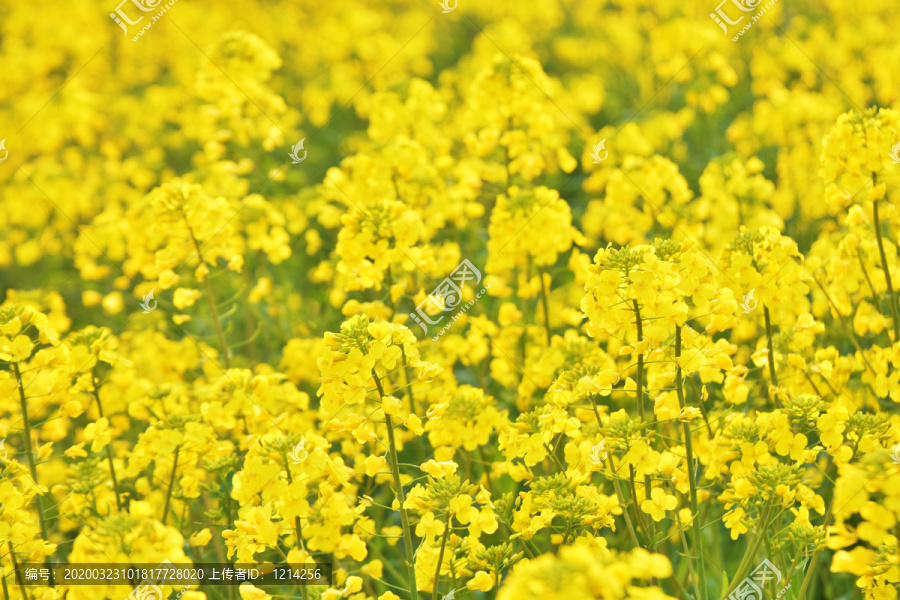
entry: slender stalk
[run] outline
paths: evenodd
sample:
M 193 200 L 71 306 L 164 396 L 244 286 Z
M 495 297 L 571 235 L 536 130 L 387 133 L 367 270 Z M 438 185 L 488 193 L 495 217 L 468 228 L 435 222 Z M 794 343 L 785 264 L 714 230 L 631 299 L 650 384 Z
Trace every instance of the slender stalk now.
M 617 498 L 622 510 L 630 536 L 636 548 L 641 546 L 637 538 L 635 530 L 627 509 L 619 481 L 613 466 L 612 450 L 608 450 L 608 466 L 610 470 L 610 478 L 612 479 Z M 598 412 L 593 394 L 589 394 L 588 397 L 590 399 L 591 405 L 599 426 L 602 430 L 603 425 Z
M 223 359 L 226 369 L 231 369 L 230 356 L 230 352 L 224 337 L 224 332 L 221 324 L 216 306 L 210 281 L 207 275 L 204 280 L 206 295 L 215 326 L 221 350 L 223 354 Z
M 613 469 L 612 462 L 612 453 L 609 456 L 609 475 L 613 482 L 613 486 L 616 491 L 616 497 L 619 501 L 619 504 L 622 508 L 622 516 L 625 517 L 625 524 L 628 528 L 628 533 L 635 548 L 641 548 L 641 543 L 637 540 L 637 535 L 634 530 L 634 525 L 631 521 L 631 517 L 628 514 L 628 507 L 625 503 L 625 494 L 622 493 L 622 487 L 619 483 L 619 477 Z M 632 502 L 633 509 L 637 514 L 637 507 Z
M 798 593 L 797 600 L 803 600 L 812 580 L 813 575 L 816 570 L 817 562 L 822 552 L 823 548 L 819 548 L 814 553 L 808 565 L 806 573 L 799 592 Z M 823 525 L 826 529 L 830 521 L 834 505 L 834 496 L 833 496 L 826 513 Z
M 643 518 L 639 507 L 635 479 L 635 473 L 633 465 L 629 465 L 629 480 L 635 514 L 639 526 L 643 533 L 645 540 L 645 544 L 649 546 L 649 541 L 652 539 L 652 535 Z M 645 488 L 645 496 L 648 492 Z
M 542 293 L 541 297 L 544 316 L 544 322 L 546 333 L 548 347 L 550 346 L 552 334 L 549 315 L 549 305 L 548 298 L 549 294 L 547 288 L 544 276 L 544 272 L 543 268 L 539 267 L 539 276 L 541 280 L 541 289 Z
M 117 510 L 119 514 L 122 512 L 122 508 L 119 489 L 113 461 L 113 456 L 111 448 L 111 444 L 107 444 L 106 449 L 107 456 L 110 469 L 110 474 L 112 481 L 115 494 Z M 100 418 L 104 418 L 104 415 L 95 377 L 93 371 L 91 373 L 92 391 L 97 403 L 98 411 Z
M 701 525 L 699 521 L 698 501 L 697 494 L 691 431 L 689 422 L 683 422 L 683 428 L 688 466 L 687 470 L 690 489 L 691 509 L 693 522 L 691 527 L 694 546 L 698 562 L 698 568 L 703 595 L 698 592 L 698 598 L 702 600 L 706 597 L 706 579 L 701 540 Z M 680 406 L 682 410 L 686 406 L 683 386 L 683 377 L 681 365 L 676 361 L 676 390 Z M 676 359 L 680 358 L 682 349 L 682 329 L 679 325 L 676 329 Z
M 225 554 L 225 549 L 223 540 L 217 531 L 215 536 L 216 542 L 214 545 L 214 550 L 216 554 L 217 561 L 222 564 L 226 563 Z M 206 490 L 201 489 L 201 501 L 206 512 L 211 512 L 211 506 L 209 496 Z
M 161 520 L 164 525 L 167 519 L 172 492 L 173 491 L 178 463 L 178 459 L 180 450 L 180 446 L 176 446 L 175 450 L 172 470 L 169 483 L 165 502 Z
M 301 520 L 299 516 L 295 516 L 295 531 L 297 536 L 298 546 L 305 551 L 305 547 L 303 541 Z M 293 483 L 293 481 L 288 460 L 287 452 L 286 451 L 282 454 L 285 465 L 285 469 L 289 485 Z
M 399 462 L 396 446 L 393 423 L 391 415 L 385 414 L 389 443 L 389 447 L 395 492 L 398 500 L 404 541 L 406 563 L 409 579 L 409 588 L 411 600 L 418 600 L 418 595 L 415 565 L 413 561 L 414 554 L 412 544 L 412 538 L 407 511 L 404 506 L 405 498 L 400 477 Z M 373 368 L 372 375 L 381 398 L 385 396 L 384 388 Z
M 866 268 L 863 260 L 862 255 L 858 248 L 856 254 L 862 270 L 864 276 L 871 291 L 873 304 L 878 307 L 879 311 L 883 310 L 880 305 L 876 291 Z
M 35 486 L 38 487 L 38 482 L 35 457 L 32 446 L 30 421 L 24 387 L 19 368 L 18 363 L 11 363 L 14 374 L 16 378 L 20 399 L 20 403 L 23 417 L 24 435 L 27 459 L 32 480 Z M 42 537 L 45 543 L 50 543 L 45 517 L 42 493 L 38 490 L 35 497 L 37 505 L 40 526 Z M 51 586 L 55 588 L 55 584 L 51 569 L 49 581 Z M 45 557 L 45 566 L 49 569 L 51 566 L 49 557 Z
M 525 364 L 527 355 L 527 325 L 523 325 L 522 332 L 519 342 L 519 351 L 521 355 L 521 364 Z M 523 324 L 529 323 L 528 316 L 528 299 L 522 294 L 520 298 L 520 311 L 523 316 Z M 521 290 L 520 280 L 521 276 L 518 265 L 516 268 L 516 295 L 520 294 Z M 530 271 L 530 261 L 524 276 L 526 280 Z
M 677 509 L 674 513 L 676 523 L 679 529 L 679 534 L 685 554 L 685 557 L 688 558 L 687 563 L 695 594 L 698 600 L 702 598 L 699 590 L 698 583 L 693 567 L 693 563 L 690 559 L 690 553 L 687 543 L 687 539 L 684 533 L 684 527 L 683 527 Z M 673 495 L 676 495 L 677 490 L 673 482 L 668 482 Z M 702 566 L 702 554 L 697 556 Z
M 446 511 L 444 525 L 445 525 L 435 573 L 433 585 L 432 600 L 437 600 L 438 594 L 438 585 L 442 562 L 445 550 L 446 544 L 450 529 L 450 524 L 451 514 L 449 510 Z
M 5 570 L 0 566 L 0 582 L 2 582 L 2 587 L 4 594 L 4 600 L 11 600 L 11 598 L 6 580 Z
M 203 277 L 206 292 L 206 296 L 214 323 L 216 330 L 218 339 L 223 356 L 223 360 L 227 370 L 231 368 L 230 357 L 230 352 L 227 345 L 217 310 L 214 296 L 209 278 L 209 267 L 202 254 L 200 245 L 193 232 L 187 220 L 187 216 L 184 215 L 186 225 L 196 249 L 199 260 L 207 269 L 207 274 Z
M 644 360 L 643 353 L 639 353 L 637 359 L 636 384 L 636 397 L 640 419 L 644 421 L 643 375 L 644 365 Z M 639 305 L 636 299 L 632 299 L 633 308 L 635 315 L 637 334 L 637 342 L 639 343 L 643 340 L 642 321 Z M 645 500 L 651 500 L 652 483 L 649 474 L 645 474 L 644 481 Z M 644 521 L 641 519 L 641 527 L 646 533 L 648 540 L 652 539 L 654 535 L 647 527 Z M 634 469 L 630 465 L 632 486 L 634 489 Z M 656 528 L 654 524 L 653 528 L 655 533 Z M 635 495 L 635 503 L 637 503 L 637 499 Z M 638 515 L 640 518 L 640 511 Z
M 29 600 L 23 580 L 22 573 L 19 571 L 17 561 L 15 556 L 14 549 L 12 542 L 8 540 L 8 549 L 15 575 L 15 579 L 24 600 Z
M 704 420 L 709 437 L 713 439 L 714 435 L 708 417 L 707 411 L 705 405 L 702 395 L 698 389 L 697 386 L 692 377 L 688 376 L 687 380 L 691 385 L 692 390 L 697 398 L 697 402 Z
M 482 464 L 482 476 L 486 481 L 488 490 L 493 498 L 495 495 L 495 491 L 493 486 L 493 482 L 491 478 L 489 466 L 491 463 L 486 458 L 483 446 L 479 446 L 478 449 L 479 454 Z
M 737 572 L 724 595 L 726 598 L 744 577 L 749 564 L 758 550 L 761 541 L 765 538 L 765 534 L 770 507 L 766 506 L 763 510 L 760 516 L 756 539 L 747 548 L 740 564 Z
M 769 310 L 767 306 L 764 306 L 764 313 L 768 350 L 768 359 L 770 376 L 771 382 L 770 386 L 776 388 L 778 387 L 778 380 L 776 371 L 772 330 Z M 780 402 L 777 395 L 777 391 L 773 391 L 772 395 L 776 405 L 780 409 Z
M 852 327 L 848 326 L 845 316 L 841 313 L 836 304 L 828 293 L 824 286 L 814 274 L 813 279 L 825 296 L 835 314 L 839 317 L 842 327 L 856 349 L 859 353 L 861 358 L 872 375 L 877 375 L 869 362 L 856 336 Z M 878 305 L 877 297 L 873 297 L 873 301 Z M 866 273 L 865 268 L 862 262 L 863 266 L 863 272 Z
M 879 215 L 878 200 L 873 200 L 873 218 L 879 252 L 885 277 L 891 311 L 894 336 L 893 342 L 900 340 L 900 318 L 898 318 L 897 298 L 894 292 L 890 271 L 885 252 L 883 242 Z M 877 173 L 872 172 L 873 188 L 877 186 Z
M 642 421 L 644 417 L 643 396 L 643 354 L 639 353 L 637 357 L 636 384 L 636 399 L 639 416 Z M 637 344 L 643 339 L 642 331 L 642 321 L 639 306 L 636 299 L 632 299 L 634 313 L 636 318 L 637 336 Z
M 295 516 L 294 525 L 297 538 L 297 544 L 305 553 L 306 551 L 303 541 L 301 520 L 299 516 Z M 288 460 L 287 452 L 285 451 L 282 456 L 283 456 L 286 472 L 289 483 L 289 485 L 293 483 L 292 477 Z M 300 588 L 303 600 L 308 600 L 308 592 L 305 585 L 301 585 Z
M 637 357 L 636 384 L 636 397 L 640 419 L 644 420 L 643 376 L 644 366 L 644 360 L 643 353 L 639 353 Z M 635 313 L 637 333 L 637 342 L 639 343 L 643 340 L 642 325 L 642 320 L 638 303 L 636 299 L 632 299 L 634 313 Z M 645 496 L 647 500 L 651 500 L 651 490 L 652 486 L 649 474 L 645 476 Z
M 898 564 L 900 564 L 900 524 L 896 524 L 895 527 L 894 531 L 897 542 Z
M 413 393 L 411 371 L 405 353 L 405 346 L 401 345 L 401 355 L 404 366 L 404 371 L 406 382 L 406 389 L 410 403 L 410 412 L 416 415 L 416 407 Z

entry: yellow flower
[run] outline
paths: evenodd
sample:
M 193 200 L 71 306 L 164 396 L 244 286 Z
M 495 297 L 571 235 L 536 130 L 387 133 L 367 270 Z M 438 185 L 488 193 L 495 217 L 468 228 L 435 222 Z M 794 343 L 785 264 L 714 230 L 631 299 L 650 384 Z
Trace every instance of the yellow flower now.
M 192 306 L 201 296 L 201 292 L 195 289 L 177 288 L 175 291 L 173 298 L 173 303 L 178 310 L 183 310 L 184 308 Z
M 433 477 L 439 479 L 448 477 L 456 472 L 458 465 L 452 461 L 438 462 L 432 459 L 421 465 L 421 469 Z
M 467 589 L 472 590 L 479 590 L 483 592 L 486 592 L 492 589 L 494 584 L 492 577 L 487 572 L 479 570 L 475 574 L 473 578 L 469 580 L 466 584 Z
M 394 396 L 386 395 L 382 400 L 382 408 L 385 414 L 391 415 L 395 415 L 399 413 L 402 406 L 401 401 Z
M 98 452 L 107 446 L 111 440 L 111 433 L 108 427 L 108 419 L 104 417 L 97 420 L 96 422 L 88 424 L 84 431 L 84 436 L 86 440 L 92 442 L 91 449 L 92 452 Z
M 81 404 L 81 403 L 75 400 L 71 400 L 64 405 L 63 409 L 63 413 L 70 418 L 74 418 L 78 416 L 83 413 L 84 409 Z
M 242 600 L 270 600 L 272 597 L 262 590 L 249 583 L 245 582 L 240 584 L 239 593 Z
M 654 521 L 661 521 L 665 516 L 666 511 L 674 510 L 678 504 L 677 500 L 674 496 L 666 494 L 661 488 L 653 488 L 651 495 L 651 499 L 644 500 L 641 505 L 641 510 L 646 513 L 650 514 Z
M 681 411 L 677 419 L 682 422 L 689 422 L 700 417 L 702 412 L 697 407 L 685 406 Z
M 212 534 L 210 528 L 204 528 L 199 531 L 193 534 L 190 538 L 190 543 L 192 546 L 203 547 L 207 545 L 212 538 Z

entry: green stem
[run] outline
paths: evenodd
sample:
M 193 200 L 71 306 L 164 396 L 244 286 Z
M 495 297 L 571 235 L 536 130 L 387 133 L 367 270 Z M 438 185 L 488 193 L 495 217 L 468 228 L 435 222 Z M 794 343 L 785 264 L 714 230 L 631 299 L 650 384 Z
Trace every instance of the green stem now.
M 299 516 L 295 516 L 295 530 L 297 537 L 298 546 L 305 551 L 305 548 L 303 543 L 302 528 L 300 518 Z M 282 453 L 285 466 L 286 473 L 288 480 L 290 486 L 293 482 L 291 473 L 287 453 L 286 451 Z
M 706 407 L 702 395 L 692 377 L 688 376 L 687 380 L 691 385 L 692 390 L 697 398 L 698 405 L 701 411 L 710 439 L 714 438 L 714 434 L 711 428 Z
M 203 276 L 207 299 L 216 330 L 226 369 L 231 369 L 230 357 L 230 353 L 224 336 L 224 332 L 221 325 L 209 277 L 209 273 L 210 269 L 203 257 L 200 245 L 192 230 L 185 214 L 184 217 L 188 231 L 197 251 L 199 262 L 206 267 L 207 273 Z
M 635 530 L 627 509 L 619 481 L 613 466 L 613 457 L 611 449 L 606 452 L 608 452 L 608 461 L 607 465 L 610 470 L 610 477 L 612 480 L 619 504 L 621 506 L 623 515 L 625 519 L 628 531 L 635 547 L 636 548 L 641 546 L 637 538 Z M 588 397 L 599 426 L 601 430 L 603 426 L 594 398 L 594 394 L 589 394 Z
M 487 488 L 490 493 L 492 498 L 496 497 L 489 467 L 492 463 L 487 460 L 483 446 L 479 446 L 478 450 L 482 465 L 482 477 L 486 479 Z
M 629 480 L 632 497 L 632 502 L 638 525 L 641 530 L 645 540 L 645 547 L 648 547 L 649 542 L 652 538 L 652 535 L 643 519 L 639 504 L 636 488 L 634 467 L 629 464 Z
M 4 569 L 0 565 L 0 581 L 2 581 L 2 587 L 4 594 L 4 600 L 11 600 L 11 598 L 6 580 L 6 575 Z
M 812 580 L 813 575 L 816 570 L 816 565 L 822 551 L 822 548 L 818 548 L 814 553 L 808 565 L 806 573 L 799 592 L 798 593 L 797 600 L 803 600 Z M 823 526 L 826 530 L 830 521 L 834 505 L 834 498 L 833 496 L 825 516 Z
M 703 591 L 703 595 L 697 592 L 699 600 L 706 598 L 706 579 L 701 540 L 701 525 L 699 521 L 698 501 L 696 485 L 691 431 L 689 422 L 683 422 L 683 429 L 686 448 L 692 517 L 693 523 L 691 528 L 695 551 L 697 556 L 700 580 Z M 683 385 L 682 367 L 676 361 L 676 390 L 681 410 L 686 407 Z M 679 325 L 676 329 L 676 359 L 680 358 L 682 349 L 682 329 Z
M 20 589 L 20 592 L 24 600 L 29 600 L 23 580 L 23 574 L 19 571 L 17 561 L 15 556 L 14 549 L 12 542 L 8 540 L 8 549 L 12 564 L 16 582 Z
M 161 522 L 165 524 L 167 519 L 172 492 L 173 491 L 178 463 L 178 459 L 180 450 L 180 446 L 176 446 L 174 454 L 173 464 L 165 502 L 162 514 Z
M 878 200 L 873 200 L 873 218 L 879 252 L 885 277 L 891 311 L 893 328 L 894 335 L 893 342 L 900 340 L 900 319 L 898 319 L 897 299 L 892 285 L 892 281 L 884 247 L 880 222 L 878 204 Z M 872 172 L 873 187 L 877 187 L 877 173 Z
M 684 534 L 685 529 L 682 524 L 677 509 L 674 512 L 676 523 L 679 529 L 679 535 L 685 555 L 689 572 L 696 597 L 698 600 L 702 598 L 699 590 L 698 583 L 693 567 L 693 563 L 691 559 L 686 537 Z M 677 490 L 674 484 L 670 480 L 669 486 L 673 496 L 676 496 Z M 702 555 L 698 556 L 700 560 L 700 564 L 702 564 Z M 674 577 L 672 581 L 676 581 Z
M 444 526 L 445 525 L 435 573 L 433 585 L 432 600 L 437 600 L 438 592 L 438 585 L 442 562 L 445 550 L 446 544 L 450 529 L 450 524 L 451 514 L 448 509 L 445 516 Z
M 767 306 L 764 306 L 764 313 L 768 350 L 768 359 L 771 384 L 772 387 L 777 388 L 779 384 L 776 371 L 772 330 L 769 310 Z M 772 395 L 777 407 L 781 408 L 779 398 L 778 400 L 777 391 L 773 391 Z
M 840 311 L 822 283 L 814 274 L 813 279 L 816 283 L 826 298 L 835 314 L 837 315 L 844 330 L 851 342 L 859 353 L 866 366 L 874 376 L 876 373 L 867 358 L 856 336 L 852 327 L 848 325 L 846 318 Z M 872 301 L 877 305 L 878 303 L 877 296 Z M 863 271 L 865 274 L 865 269 L 863 264 Z
M 548 292 L 544 276 L 544 272 L 543 268 L 539 267 L 538 270 L 541 281 L 541 289 L 542 293 L 541 296 L 544 315 L 544 323 L 546 332 L 548 349 L 551 343 L 552 332 L 550 323 L 549 312 Z
M 727 597 L 744 577 L 749 564 L 758 550 L 761 540 L 765 537 L 769 510 L 769 506 L 766 506 L 761 513 L 759 520 L 759 525 L 756 531 L 757 535 L 752 544 L 747 548 L 734 578 L 723 596 Z
M 638 411 L 640 419 L 644 420 L 643 393 L 643 369 L 644 365 L 643 358 L 643 353 L 639 353 L 637 357 L 636 386 L 636 398 Z M 632 303 L 636 319 L 637 335 L 637 343 L 640 343 L 643 337 L 642 332 L 642 321 L 639 306 L 636 299 L 632 299 Z
M 643 353 L 639 353 L 637 359 L 636 384 L 636 397 L 640 420 L 644 420 L 643 376 L 644 366 L 644 360 Z M 641 342 L 643 338 L 642 327 L 642 320 L 639 305 L 636 299 L 632 299 L 632 303 L 636 321 L 637 337 L 637 343 Z M 651 500 L 652 482 L 649 474 L 645 474 L 644 482 L 645 500 Z M 648 540 L 653 538 L 655 534 L 650 531 L 646 526 L 642 520 L 641 525 L 647 536 Z M 634 472 L 631 466 L 632 485 L 634 488 Z M 655 533 L 655 524 L 653 527 Z M 636 496 L 634 501 L 637 502 Z
M 122 508 L 119 489 L 112 456 L 111 443 L 106 445 L 106 451 L 110 470 L 110 474 L 114 488 L 117 510 L 120 514 L 122 512 Z M 97 403 L 98 411 L 100 418 L 104 418 L 104 415 L 98 389 L 96 384 L 96 380 L 92 369 L 91 373 L 92 391 Z
M 38 481 L 36 469 L 36 463 L 32 445 L 30 420 L 28 412 L 27 403 L 20 371 L 17 363 L 11 363 L 16 380 L 20 398 L 20 402 L 23 418 L 24 434 L 27 460 L 33 484 L 38 488 Z M 42 537 L 45 543 L 50 543 L 45 517 L 42 492 L 39 489 L 36 493 L 36 500 L 40 526 Z M 55 588 L 55 584 L 51 569 L 49 581 L 51 586 Z M 51 566 L 48 556 L 45 559 L 45 566 L 49 569 Z
M 881 306 L 873 284 L 866 268 L 859 248 L 857 248 L 856 254 L 861 267 L 862 272 L 871 292 L 873 305 L 877 307 L 880 313 L 883 310 Z
M 404 506 L 405 498 L 400 477 L 399 462 L 396 446 L 393 421 L 390 415 L 385 414 L 389 443 L 389 447 L 395 492 L 398 500 L 404 541 L 406 563 L 409 579 L 409 587 L 411 600 L 418 600 L 418 595 L 412 538 L 407 511 Z M 383 400 L 386 394 L 379 378 L 373 369 L 372 374 L 380 396 Z
M 294 521 L 295 529 L 297 540 L 297 544 L 305 553 L 306 551 L 303 541 L 302 528 L 300 516 L 295 516 Z M 288 461 L 287 451 L 283 451 L 283 459 L 288 480 L 290 486 L 293 482 L 290 470 L 290 464 Z M 308 600 L 308 593 L 306 585 L 301 585 L 300 588 L 303 600 Z

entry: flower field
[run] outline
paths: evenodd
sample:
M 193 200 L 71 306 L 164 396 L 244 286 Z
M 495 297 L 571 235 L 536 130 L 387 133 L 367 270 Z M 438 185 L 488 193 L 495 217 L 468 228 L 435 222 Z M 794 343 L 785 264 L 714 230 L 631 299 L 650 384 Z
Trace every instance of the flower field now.
M 888 0 L 690 0 L 381 1 L 35 0 L 0 5 L 0 572 L 3 600 L 532 600 L 895 600 L 900 585 L 900 11 Z M 186 570 L 171 578 L 152 574 L 157 564 Z

